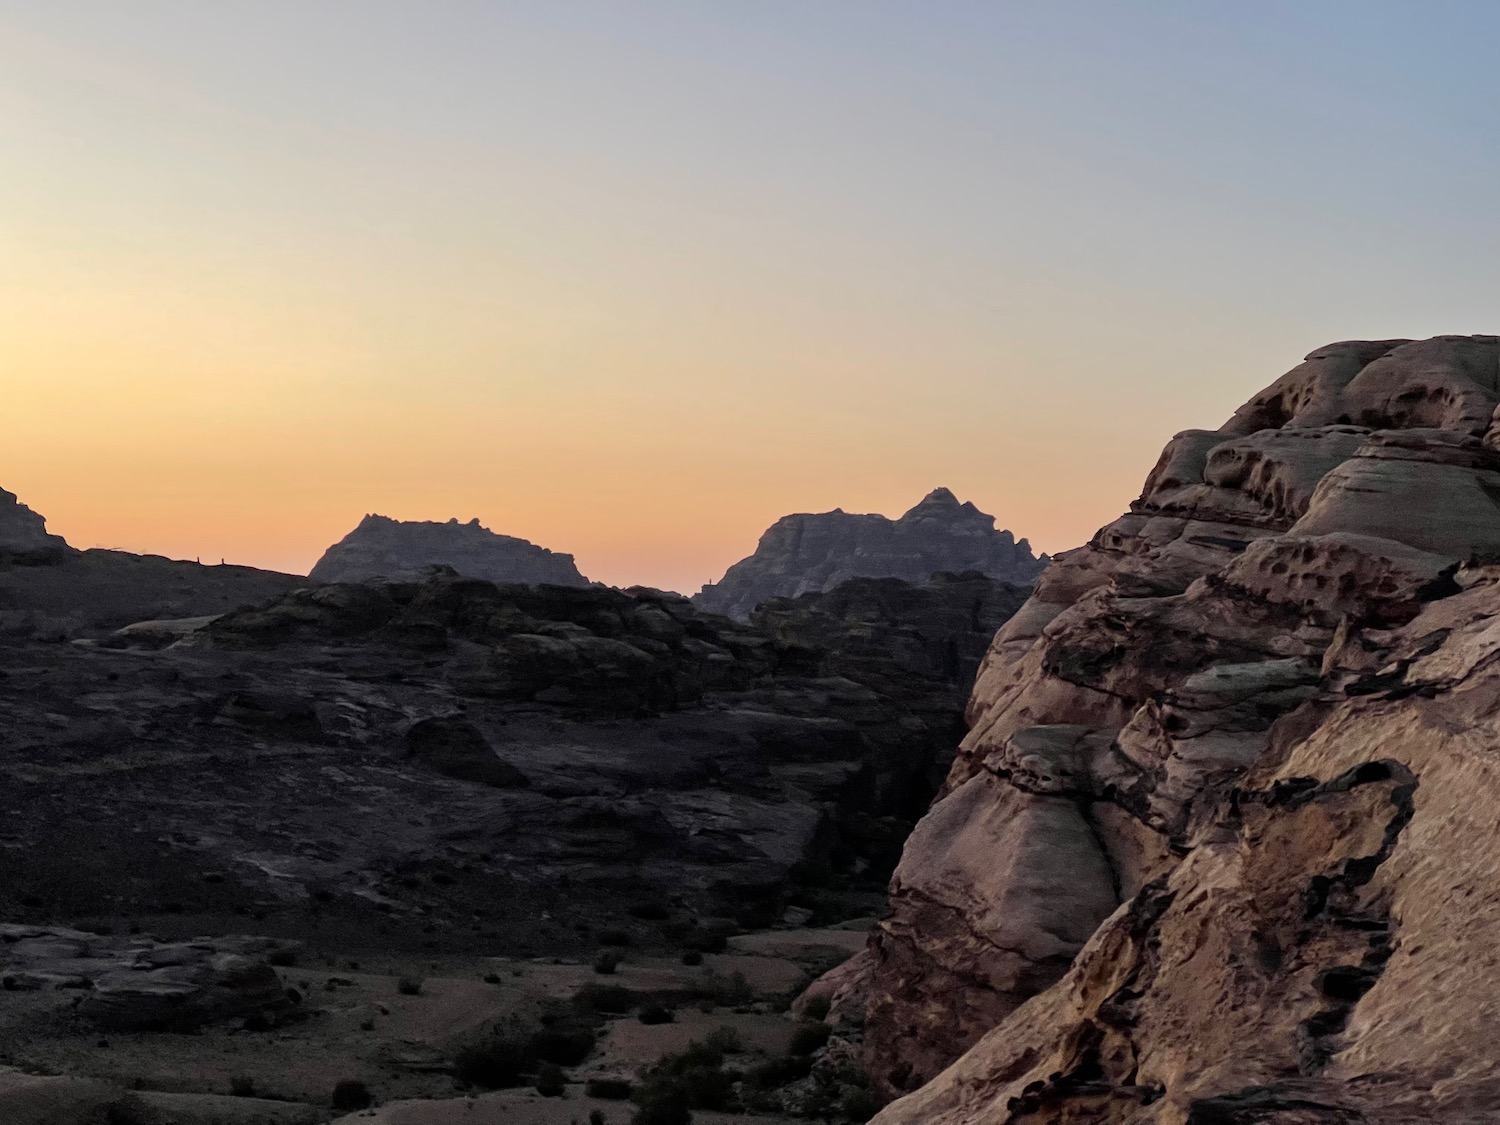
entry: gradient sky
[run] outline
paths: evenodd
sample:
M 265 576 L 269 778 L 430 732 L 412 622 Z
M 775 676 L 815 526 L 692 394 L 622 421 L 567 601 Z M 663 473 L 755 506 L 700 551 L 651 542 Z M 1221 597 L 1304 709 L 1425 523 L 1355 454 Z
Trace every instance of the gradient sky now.
M 100 545 L 303 571 L 368 510 L 403 518 L 464 518 L 574 554 L 589 577 L 690 590 L 751 550 L 762 528 L 787 511 L 901 511 L 941 483 L 1047 551 L 1074 546 L 1126 507 L 1171 432 L 1214 424 L 1312 348 L 1335 339 L 1500 331 L 1500 5 L 1492 2 L 841 2 L 544 3 L 342 0 L 86 3 L 0 0 L 0 478 L 77 546 Z

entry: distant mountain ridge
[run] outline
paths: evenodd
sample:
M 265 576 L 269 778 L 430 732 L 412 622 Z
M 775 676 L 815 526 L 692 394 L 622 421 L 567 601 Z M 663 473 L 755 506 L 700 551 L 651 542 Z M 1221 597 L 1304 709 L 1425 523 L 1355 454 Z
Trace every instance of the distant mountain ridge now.
M 312 581 L 329 583 L 380 580 L 407 580 L 421 577 L 428 566 L 449 565 L 461 575 L 498 582 L 580 587 L 590 583 L 578 570 L 571 554 L 554 552 L 523 539 L 494 533 L 474 519 L 468 522 L 402 521 L 370 513 L 344 538 L 329 548 L 308 575 Z
M 896 521 L 880 514 L 851 514 L 838 509 L 828 513 L 786 515 L 762 535 L 754 554 L 730 567 L 720 582 L 707 585 L 692 599 L 699 608 L 746 621 L 755 607 L 772 598 L 826 591 L 851 578 L 898 578 L 921 582 L 940 572 L 976 572 L 1010 582 L 1029 585 L 1042 570 L 1049 558 L 1034 556 L 1026 539 L 1016 540 L 1011 531 L 995 528 L 995 519 L 969 502 L 960 502 L 948 488 L 936 488 Z

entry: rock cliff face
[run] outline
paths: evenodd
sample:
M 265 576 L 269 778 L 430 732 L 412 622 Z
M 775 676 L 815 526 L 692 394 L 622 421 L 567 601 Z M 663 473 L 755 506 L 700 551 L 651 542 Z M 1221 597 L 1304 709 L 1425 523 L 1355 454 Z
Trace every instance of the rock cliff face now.
M 461 524 L 454 518 L 444 523 L 432 521 L 399 521 L 371 513 L 350 534 L 326 551 L 308 576 L 315 582 L 407 581 L 420 577 L 427 566 L 447 565 L 466 577 L 534 585 L 585 586 L 588 582 L 578 571 L 571 555 L 554 552 L 518 538 L 496 534 L 481 526 L 477 519 Z
M 1478 1121 L 1500 1114 L 1500 1062 L 1486 1046 L 1500 1028 L 1490 961 L 1500 930 L 1500 856 L 1493 845 L 1500 643 L 1500 339 L 1444 336 L 1426 341 L 1345 342 L 1318 350 L 1216 429 L 1174 437 L 1131 511 L 1047 569 L 1028 604 L 997 633 L 969 705 L 970 728 L 940 798 L 914 831 L 892 881 L 892 911 L 863 956 L 867 1064 L 888 1094 L 922 1088 L 885 1109 L 878 1123 L 1145 1122 L 1181 1123 Z
M 47 532 L 44 518 L 19 501 L 15 494 L 0 488 L 0 562 L 41 563 L 60 561 L 71 550 L 63 538 Z
M 819 514 L 800 514 L 783 517 L 764 533 L 754 554 L 730 567 L 720 582 L 705 586 L 693 601 L 704 610 L 746 621 L 755 607 L 773 597 L 795 597 L 803 593 L 825 591 L 853 577 L 892 577 L 920 582 L 939 572 L 973 571 L 1012 583 L 1029 584 L 1043 568 L 1047 557 L 1035 558 L 1026 539 L 1017 542 L 1009 530 L 995 530 L 993 517 L 980 512 L 971 502 L 960 503 L 948 489 L 938 488 L 896 521 L 877 514 L 850 514 L 840 510 Z

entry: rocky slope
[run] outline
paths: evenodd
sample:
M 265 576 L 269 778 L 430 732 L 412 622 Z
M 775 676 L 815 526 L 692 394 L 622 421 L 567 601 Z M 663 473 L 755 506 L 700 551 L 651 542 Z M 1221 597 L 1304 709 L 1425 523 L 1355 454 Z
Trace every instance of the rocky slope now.
M 66 555 L 70 549 L 63 538 L 47 532 L 44 518 L 19 501 L 15 494 L 0 488 L 0 562 L 33 563 L 56 561 Z
M 5 725 L 5 848 L 0 849 L 0 918 L 197 916 L 202 933 L 237 909 L 270 910 L 279 933 L 337 914 L 348 927 L 432 940 L 540 950 L 578 946 L 572 919 L 586 927 L 646 902 L 691 918 L 723 913 L 765 922 L 800 896 L 814 909 L 870 911 L 962 730 L 961 707 L 985 637 L 1022 601 L 1023 593 L 974 575 L 911 594 L 890 582 L 871 598 L 826 594 L 779 608 L 775 627 L 751 628 L 699 613 L 683 598 L 653 591 L 495 585 L 445 572 L 420 583 L 310 586 L 215 618 L 136 625 L 82 646 L 22 635 L 0 638 L 0 719 Z
M 937 572 L 977 572 L 1012 583 L 1030 583 L 1046 563 L 1035 558 L 1026 539 L 1017 542 L 1010 531 L 994 529 L 994 518 L 979 511 L 971 502 L 960 503 L 949 490 L 939 487 L 896 521 L 876 514 L 850 514 L 840 510 L 819 514 L 798 514 L 782 518 L 763 534 L 754 554 L 730 567 L 719 583 L 706 585 L 693 601 L 704 610 L 746 621 L 755 607 L 773 597 L 795 597 L 803 593 L 827 590 L 853 577 L 892 577 L 921 582 Z
M 1500 343 L 1495 336 L 1342 343 L 1319 349 L 1215 430 L 1180 433 L 1168 446 L 1131 511 L 1047 569 L 1028 604 L 997 633 L 970 702 L 970 728 L 940 798 L 914 832 L 891 884 L 894 907 L 857 967 L 868 998 L 865 1050 L 873 1078 L 891 1093 L 922 1088 L 885 1109 L 878 1122 L 1159 1122 L 1174 1123 L 1478 1121 L 1500 1114 L 1500 1064 L 1486 1047 L 1500 1024 L 1491 981 L 1500 879 L 1488 824 L 1500 798 L 1495 769 L 1500 523 Z
M 475 519 L 468 522 L 400 521 L 371 513 L 350 533 L 327 550 L 308 575 L 315 582 L 409 581 L 420 577 L 428 566 L 445 564 L 465 576 L 499 582 L 577 586 L 589 584 L 578 571 L 571 555 L 553 552 L 522 539 L 493 533 Z

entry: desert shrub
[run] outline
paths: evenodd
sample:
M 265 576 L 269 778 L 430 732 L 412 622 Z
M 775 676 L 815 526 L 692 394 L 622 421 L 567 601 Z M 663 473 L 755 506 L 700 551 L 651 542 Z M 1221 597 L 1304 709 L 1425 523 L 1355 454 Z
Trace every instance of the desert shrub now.
M 629 1012 L 634 1005 L 633 993 L 621 986 L 600 984 L 591 982 L 583 987 L 575 996 L 575 1001 L 579 1006 L 598 1012 L 610 1014 L 623 1014 Z
M 776 1089 L 806 1077 L 811 1073 L 813 1063 L 811 1057 L 788 1057 L 784 1056 L 767 1060 L 751 1068 L 746 1077 L 747 1084 L 760 1089 Z
M 484 983 L 495 985 L 499 985 L 502 979 L 498 973 L 489 973 L 482 978 Z
M 681 958 L 682 963 L 687 966 L 697 966 L 703 963 L 704 955 L 702 951 L 695 949 L 688 949 L 682 953 Z
M 250 1098 L 256 1097 L 255 1083 L 253 1078 L 246 1076 L 235 1076 L 230 1079 L 230 1092 L 232 1096 Z
M 642 1007 L 638 1017 L 641 1023 L 649 1025 L 657 1025 L 670 1023 L 675 1021 L 675 1013 L 663 1004 L 652 1002 Z
M 424 982 L 421 978 L 402 976 L 397 980 L 397 989 L 400 994 L 414 996 L 423 993 Z
M 707 1046 L 724 1054 L 735 1054 L 743 1052 L 745 1048 L 738 1031 L 732 1027 L 724 1025 L 711 1032 L 705 1042 Z
M 852 1122 L 865 1123 L 883 1108 L 883 1103 L 879 1096 L 867 1087 L 846 1086 L 840 1101 L 840 1111 Z
M 627 931 L 620 929 L 608 929 L 599 932 L 598 938 L 600 943 L 607 946 L 625 947 L 631 945 L 631 937 Z
M 596 973 L 607 975 L 614 974 L 621 960 L 621 956 L 617 951 L 610 949 L 599 951 L 593 962 L 593 968 Z
M 574 1066 L 584 1061 L 592 1051 L 596 1041 L 593 1028 L 583 1023 L 567 1020 L 560 1020 L 535 1032 L 530 1038 L 527 1045 L 530 1054 L 541 1062 L 562 1066 Z
M 675 1088 L 664 1088 L 653 1091 L 646 1099 L 638 1101 L 639 1108 L 632 1118 L 632 1125 L 691 1125 L 692 1116 L 685 1093 Z
M 633 1087 L 629 1081 L 618 1079 L 601 1079 L 590 1079 L 586 1085 L 586 1092 L 588 1096 L 605 1100 L 627 1100 L 631 1095 Z
M 607 1121 L 606 1115 L 600 1110 L 596 1108 L 590 1111 L 588 1120 L 590 1125 L 606 1125 Z
M 813 1054 L 827 1043 L 833 1028 L 826 1023 L 816 1022 L 803 1022 L 798 1025 L 793 1034 L 788 1049 L 789 1054 L 804 1056 Z
M 704 997 L 712 999 L 716 1004 L 727 1007 L 736 1007 L 751 1003 L 755 998 L 755 992 L 742 971 L 736 971 L 726 976 L 710 972 L 701 990 Z
M 509 1035 L 494 1034 L 460 1048 L 454 1059 L 455 1074 L 461 1081 L 470 1085 L 490 1089 L 510 1088 L 520 1085 L 524 1073 L 528 1067 L 529 1053 L 523 1042 Z
M 814 1021 L 821 1021 L 827 1018 L 831 1005 L 830 997 L 826 995 L 818 995 L 809 998 L 803 1009 L 803 1018 Z
M 544 1097 L 562 1097 L 566 1091 L 566 1076 L 562 1068 L 553 1063 L 544 1063 L 540 1069 L 535 1085 L 536 1091 Z
M 687 1088 L 680 1079 L 674 1076 L 654 1075 L 637 1087 L 631 1097 L 639 1108 L 632 1119 L 632 1125 L 680 1125 L 691 1122 L 692 1103 Z
M 373 1104 L 373 1097 L 366 1084 L 359 1080 L 347 1079 L 337 1083 L 332 1093 L 331 1104 L 333 1109 L 343 1112 L 350 1112 L 365 1109 Z

